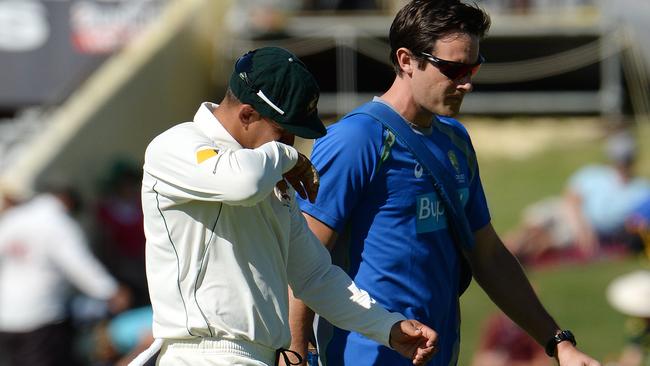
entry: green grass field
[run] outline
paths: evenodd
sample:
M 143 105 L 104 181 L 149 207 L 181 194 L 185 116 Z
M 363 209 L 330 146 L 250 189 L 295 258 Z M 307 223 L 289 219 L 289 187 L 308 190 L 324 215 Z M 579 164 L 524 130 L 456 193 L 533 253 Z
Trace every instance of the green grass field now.
M 623 325 L 625 318 L 608 305 L 605 298 L 605 290 L 609 282 L 617 276 L 639 268 L 649 268 L 648 260 L 631 258 L 624 260 L 577 265 L 557 266 L 553 268 L 528 272 L 544 304 L 562 326 L 575 332 L 581 348 L 601 360 L 612 360 L 617 356 L 624 342 Z M 495 228 L 502 234 L 516 225 L 523 206 L 542 197 L 561 193 L 567 178 L 579 167 L 590 162 L 602 162 L 602 139 L 575 139 L 556 144 L 524 159 L 505 156 L 481 157 L 481 141 L 475 141 L 481 168 L 481 175 L 488 199 Z M 461 299 L 463 318 L 460 366 L 469 365 L 478 342 L 482 325 L 487 316 L 497 309 L 474 282 Z M 641 175 L 650 177 L 650 146 L 642 145 L 638 168 Z M 640 126 L 639 142 L 650 141 L 650 124 Z M 557 136 L 562 137 L 562 129 L 555 125 Z M 520 138 L 527 138 L 524 125 Z M 498 128 L 498 124 L 494 122 L 492 128 Z M 600 128 L 596 123 L 592 128 Z M 471 133 L 472 126 L 470 122 L 469 127 Z
M 605 298 L 605 289 L 609 282 L 617 276 L 642 267 L 650 269 L 646 261 L 635 259 L 613 262 L 603 262 L 577 266 L 562 266 L 552 269 L 528 272 L 530 280 L 535 286 L 542 301 L 562 327 L 573 330 L 581 348 L 600 360 L 611 360 L 616 357 L 625 340 L 623 328 L 625 317 L 610 307 Z M 481 330 L 485 317 L 497 310 L 495 306 L 474 282 L 461 299 L 462 315 L 463 313 L 461 354 L 459 365 L 465 366 L 470 364 L 475 348 L 478 344 Z

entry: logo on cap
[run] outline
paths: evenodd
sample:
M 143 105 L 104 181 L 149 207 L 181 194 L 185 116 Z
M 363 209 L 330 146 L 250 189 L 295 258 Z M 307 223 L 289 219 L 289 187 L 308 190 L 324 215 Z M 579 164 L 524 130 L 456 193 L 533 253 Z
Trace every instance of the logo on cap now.
M 318 98 L 319 98 L 318 95 L 314 95 L 312 99 L 308 104 L 307 113 L 309 115 L 315 112 L 317 106 Z

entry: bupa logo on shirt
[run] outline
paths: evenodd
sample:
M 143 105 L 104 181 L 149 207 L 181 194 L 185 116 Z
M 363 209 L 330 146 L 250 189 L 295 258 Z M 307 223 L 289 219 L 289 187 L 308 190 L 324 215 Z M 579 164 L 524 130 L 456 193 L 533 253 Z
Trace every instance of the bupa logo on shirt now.
M 446 218 L 444 205 L 435 192 L 424 194 L 416 197 L 416 233 L 425 233 L 432 232 L 444 229 L 447 227 L 447 218 Z M 462 188 L 457 191 L 462 204 L 465 206 L 469 198 L 469 188 Z

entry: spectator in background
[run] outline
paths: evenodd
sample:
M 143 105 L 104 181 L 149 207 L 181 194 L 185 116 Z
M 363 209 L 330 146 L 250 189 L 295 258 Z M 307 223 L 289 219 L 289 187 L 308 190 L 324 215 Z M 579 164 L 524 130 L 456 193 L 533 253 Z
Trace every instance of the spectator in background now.
M 135 357 L 146 349 L 153 342 L 152 327 L 152 309 L 149 305 L 124 311 L 110 320 L 106 320 L 100 323 L 95 327 L 93 337 L 93 347 L 94 351 L 93 360 L 93 366 L 113 365 L 114 366 L 127 366 Z M 155 364 L 155 360 L 151 360 L 151 364 Z
M 7 210 L 0 218 L 0 354 L 7 358 L 8 365 L 52 366 L 71 365 L 71 331 L 66 320 L 66 304 L 70 282 L 89 296 L 108 301 L 108 308 L 115 313 L 124 310 L 129 304 L 129 292 L 112 278 L 89 251 L 82 229 L 71 215 L 78 211 L 80 204 L 78 193 L 69 188 L 55 188 L 46 193 L 37 196 L 30 201 Z
M 522 227 L 507 240 L 509 248 L 513 253 L 518 253 L 522 259 L 534 260 L 549 251 L 566 251 L 575 248 L 579 257 L 593 257 L 612 244 L 623 244 L 628 249 L 637 245 L 635 236 L 631 236 L 625 227 L 625 223 L 631 213 L 650 193 L 650 183 L 645 179 L 636 177 L 634 171 L 637 154 L 637 147 L 633 137 L 627 130 L 613 134 L 607 139 L 606 152 L 610 164 L 594 164 L 583 167 L 570 177 L 564 197 L 552 197 L 533 204 L 525 210 Z
M 94 234 L 101 257 L 112 274 L 121 282 L 125 283 L 132 291 L 134 306 L 148 305 L 149 301 L 145 270 L 145 242 L 142 207 L 140 196 L 142 174 L 139 166 L 127 160 L 119 159 L 114 162 L 111 168 L 95 212 L 95 225 Z
M 627 232 L 638 235 L 641 243 L 641 247 L 648 259 L 650 259 L 650 194 L 632 213 L 629 217 L 626 223 Z
M 474 356 L 472 366 L 552 366 L 554 363 L 545 353 L 543 348 L 531 337 L 511 320 L 503 313 L 503 312 L 499 311 L 488 318 L 484 326 L 479 347 Z
M 627 242 L 624 227 L 625 220 L 650 192 L 650 182 L 642 178 L 636 177 L 634 169 L 637 156 L 637 147 L 633 137 L 629 132 L 623 131 L 615 134 L 608 139 L 606 146 L 607 155 L 610 161 L 610 165 L 595 165 L 582 168 L 570 179 L 567 195 L 567 199 L 570 215 L 570 221 L 574 226 L 576 244 L 588 252 L 595 252 L 600 244 L 620 242 Z
M 645 366 L 650 365 L 650 271 L 644 270 L 640 270 L 619 277 L 612 281 L 607 289 L 607 298 L 610 304 L 617 310 L 630 317 L 626 324 L 626 331 L 628 335 L 628 340 L 615 366 Z

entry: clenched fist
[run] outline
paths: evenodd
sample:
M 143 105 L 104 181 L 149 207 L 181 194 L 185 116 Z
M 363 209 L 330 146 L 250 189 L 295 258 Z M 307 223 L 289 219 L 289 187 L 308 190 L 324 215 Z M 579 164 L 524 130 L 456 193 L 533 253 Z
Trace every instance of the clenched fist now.
M 410 359 L 414 365 L 425 365 L 437 352 L 438 335 L 434 330 L 416 320 L 404 320 L 394 324 L 390 333 L 390 344 L 393 349 L 405 357 Z

